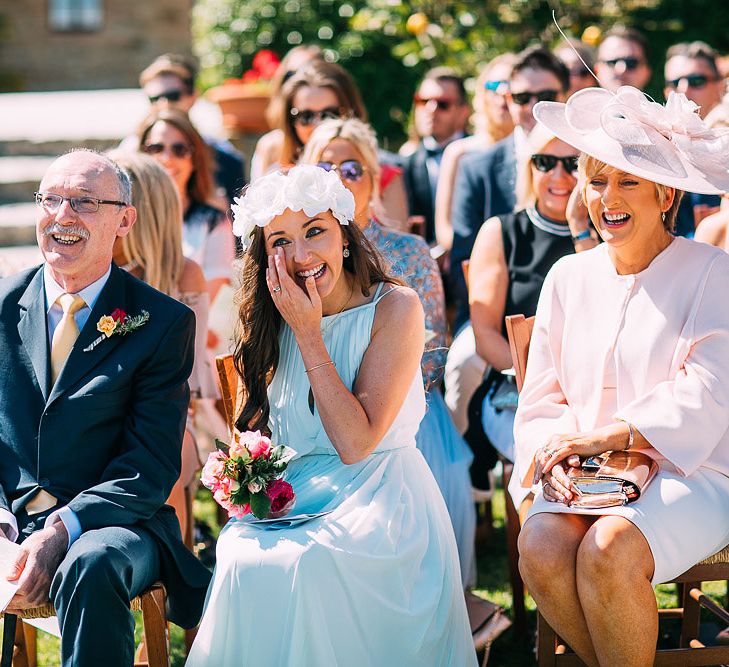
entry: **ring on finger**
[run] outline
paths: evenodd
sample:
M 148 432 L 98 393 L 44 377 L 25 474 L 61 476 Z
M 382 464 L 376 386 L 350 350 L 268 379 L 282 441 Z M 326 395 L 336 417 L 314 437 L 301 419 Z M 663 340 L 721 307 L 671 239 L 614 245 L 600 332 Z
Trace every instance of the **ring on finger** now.
M 277 286 L 271 289 L 273 293 L 277 293 L 281 292 L 281 286 Z

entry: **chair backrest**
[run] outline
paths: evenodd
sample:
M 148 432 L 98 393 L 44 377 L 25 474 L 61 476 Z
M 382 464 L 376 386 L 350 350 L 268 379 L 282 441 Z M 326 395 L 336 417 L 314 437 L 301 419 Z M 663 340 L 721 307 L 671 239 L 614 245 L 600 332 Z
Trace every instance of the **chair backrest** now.
M 469 274 L 470 260 L 466 259 L 461 261 L 461 266 L 465 284 L 468 290 L 469 284 Z
M 234 425 L 236 418 L 236 409 L 238 404 L 239 394 L 239 377 L 233 362 L 233 357 L 230 353 L 225 355 L 220 355 L 215 358 L 223 405 L 229 429 L 232 435 Z
M 506 316 L 505 322 L 515 373 L 516 384 L 519 392 L 522 388 L 525 374 L 530 342 L 534 324 L 534 317 L 525 318 L 525 315 L 520 315 Z

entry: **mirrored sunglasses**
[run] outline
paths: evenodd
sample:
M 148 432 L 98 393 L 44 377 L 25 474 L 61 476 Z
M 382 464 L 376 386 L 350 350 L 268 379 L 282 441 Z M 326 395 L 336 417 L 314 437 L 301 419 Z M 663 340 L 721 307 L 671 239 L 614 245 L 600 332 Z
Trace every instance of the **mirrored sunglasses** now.
M 50 193 L 34 192 L 36 204 L 51 213 L 56 212 L 60 207 L 63 201 L 69 201 L 72 209 L 78 213 L 93 213 L 98 211 L 99 205 L 104 204 L 120 206 L 128 206 L 125 202 L 114 200 L 106 200 L 85 196 L 66 197 L 56 194 Z
M 308 126 L 313 124 L 317 124 L 328 119 L 337 119 L 341 117 L 341 109 L 338 107 L 330 107 L 317 111 L 300 109 L 293 107 L 290 111 L 290 115 L 294 123 L 304 126 Z
M 146 144 L 142 146 L 143 153 L 144 152 L 151 155 L 158 155 L 162 153 L 167 149 L 177 158 L 182 158 L 189 157 L 193 152 L 193 148 L 189 144 L 178 142 L 179 143 L 168 144 L 170 145 L 159 143 Z
M 319 167 L 327 171 L 338 171 L 341 179 L 351 182 L 358 182 L 362 177 L 366 169 L 358 160 L 346 160 L 338 165 L 334 163 L 330 162 L 321 161 L 317 163 Z
M 624 63 L 625 69 L 629 71 L 635 70 L 642 62 L 642 60 L 638 58 L 632 57 L 627 57 L 623 58 L 609 59 L 601 61 L 605 64 L 613 68 L 619 63 Z
M 484 89 L 488 91 L 495 92 L 503 85 L 508 85 L 508 80 L 490 80 L 485 82 L 484 83 Z
M 577 172 L 578 166 L 578 156 L 570 156 L 562 157 L 546 154 L 535 154 L 531 156 L 531 162 L 538 171 L 546 173 L 552 171 L 556 166 L 558 162 L 561 162 L 565 170 L 569 173 L 573 174 Z
M 666 81 L 666 86 L 674 89 L 678 88 L 681 82 L 685 80 L 688 87 L 696 89 L 702 89 L 711 81 L 716 81 L 715 77 L 711 79 L 707 76 L 702 74 L 691 74 Z
M 153 104 L 157 102 L 162 99 L 165 99 L 170 102 L 179 102 L 184 93 L 180 90 L 171 90 L 162 92 L 157 95 L 148 96 L 149 101 Z
M 456 101 L 443 98 L 427 98 L 415 95 L 413 99 L 416 107 L 421 107 L 425 106 L 431 101 L 435 102 L 438 110 L 445 111 L 458 103 Z
M 548 89 L 543 91 L 533 92 L 527 91 L 519 93 L 511 93 L 511 99 L 518 105 L 525 105 L 529 103 L 533 100 L 537 102 L 546 101 L 556 101 L 559 94 L 557 90 Z

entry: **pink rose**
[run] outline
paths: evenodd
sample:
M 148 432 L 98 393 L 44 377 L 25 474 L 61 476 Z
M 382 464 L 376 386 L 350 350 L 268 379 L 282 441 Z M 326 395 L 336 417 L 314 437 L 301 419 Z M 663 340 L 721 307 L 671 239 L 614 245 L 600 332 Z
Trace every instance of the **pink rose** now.
M 250 513 L 250 504 L 240 505 L 236 505 L 229 502 L 225 508 L 227 510 L 229 518 L 242 519 L 246 515 Z
M 276 479 L 267 486 L 266 493 L 271 501 L 271 505 L 269 517 L 276 518 L 285 515 L 293 506 L 295 495 L 291 484 L 281 479 Z
M 241 434 L 240 442 L 247 448 L 253 460 L 262 456 L 266 458 L 269 456 L 272 446 L 271 440 L 259 431 L 253 432 L 247 431 Z
M 207 488 L 214 491 L 220 486 L 220 480 L 224 477 L 225 463 L 228 457 L 222 451 L 217 451 L 209 454 L 208 459 L 202 471 L 201 478 L 202 484 Z

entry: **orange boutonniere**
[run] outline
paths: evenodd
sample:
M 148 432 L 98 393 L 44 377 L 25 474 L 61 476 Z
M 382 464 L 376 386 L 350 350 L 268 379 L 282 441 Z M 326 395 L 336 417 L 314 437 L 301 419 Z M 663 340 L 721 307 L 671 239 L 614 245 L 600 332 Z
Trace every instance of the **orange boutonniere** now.
M 87 352 L 91 351 L 100 343 L 113 335 L 119 335 L 123 336 L 134 331 L 144 325 L 149 319 L 149 313 L 143 309 L 138 316 L 130 316 L 123 310 L 116 308 L 111 314 L 102 316 L 97 323 L 97 330 L 102 334 L 82 351 Z

